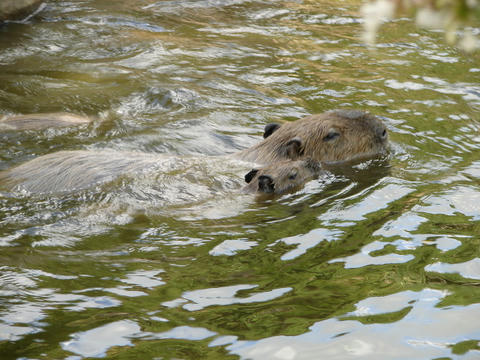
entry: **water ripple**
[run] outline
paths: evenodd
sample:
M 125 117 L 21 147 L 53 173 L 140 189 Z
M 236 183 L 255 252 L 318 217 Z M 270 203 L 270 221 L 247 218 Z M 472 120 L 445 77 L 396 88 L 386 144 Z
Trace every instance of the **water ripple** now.
M 132 342 L 129 338 L 140 332 L 140 327 L 136 322 L 129 320 L 120 320 L 94 329 L 79 333 L 72 334 L 70 340 L 61 343 L 61 346 L 64 350 L 78 354 L 84 357 L 105 357 L 108 349 L 113 346 L 131 346 Z
M 331 1 L 310 1 L 220 0 L 117 0 L 51 1 L 37 16 L 24 23 L 10 23 L 0 28 L 0 111 L 2 115 L 68 111 L 91 117 L 93 122 L 82 129 L 0 132 L 0 170 L 8 169 L 32 159 L 61 150 L 85 150 L 96 157 L 90 170 L 104 182 L 92 184 L 73 175 L 67 193 L 32 194 L 27 188 L 0 192 L 0 354 L 15 359 L 108 357 L 129 358 L 223 358 L 228 355 L 248 359 L 349 359 L 478 358 L 479 268 L 478 234 L 480 161 L 478 59 L 444 43 L 442 33 L 414 29 L 406 18 L 384 24 L 375 50 L 368 49 L 358 38 L 361 24 L 356 3 Z M 286 122 L 336 108 L 360 108 L 378 115 L 390 131 L 391 155 L 386 159 L 341 167 L 330 177 L 309 182 L 300 192 L 263 200 L 237 193 L 251 164 L 228 162 L 224 156 L 259 142 L 266 124 Z M 120 175 L 118 168 L 131 151 L 141 155 L 129 163 L 137 165 L 147 157 L 157 166 L 161 156 L 170 158 L 162 166 Z M 51 185 L 60 181 L 44 163 L 37 173 Z M 100 163 L 97 156 L 110 150 Z
M 475 338 L 477 331 L 476 324 L 470 320 L 471 316 L 480 315 L 480 306 L 476 305 L 450 307 L 448 311 L 435 306 L 441 299 L 445 297 L 448 293 L 430 289 L 426 289 L 416 293 L 410 292 L 397 294 L 386 299 L 372 298 L 358 303 L 357 308 L 361 309 L 380 300 L 395 301 L 385 311 L 411 307 L 407 315 L 396 321 L 396 326 L 386 323 L 374 323 L 366 326 L 356 320 L 345 320 L 331 319 L 315 323 L 307 333 L 296 336 L 278 336 L 256 341 L 237 341 L 227 347 L 230 352 L 243 358 L 256 359 L 311 359 L 326 356 L 330 359 L 343 359 L 353 357 L 364 359 L 381 359 L 390 358 L 393 350 L 396 357 L 407 358 L 442 357 L 452 357 L 451 345 L 461 342 L 466 338 Z M 372 311 L 364 309 L 355 317 L 361 319 L 365 311 Z M 473 359 L 476 355 L 467 353 L 467 358 Z M 461 327 L 451 326 L 455 324 Z
M 182 296 L 183 297 L 161 304 L 167 307 L 176 307 L 182 304 L 184 309 L 190 311 L 196 311 L 201 310 L 208 306 L 219 305 L 243 304 L 247 303 L 264 302 L 277 298 L 291 291 L 293 288 L 281 288 L 264 292 L 255 293 L 247 297 L 238 297 L 234 295 L 239 291 L 254 289 L 258 285 L 236 285 L 234 286 L 230 286 L 218 288 L 206 289 L 185 292 Z

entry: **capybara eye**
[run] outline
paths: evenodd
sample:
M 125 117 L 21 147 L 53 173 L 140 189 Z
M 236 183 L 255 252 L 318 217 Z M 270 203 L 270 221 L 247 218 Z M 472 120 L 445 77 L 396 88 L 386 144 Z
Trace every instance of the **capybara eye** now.
M 340 136 L 340 133 L 339 133 L 335 131 L 330 131 L 323 139 L 323 141 L 330 141 Z
M 382 136 L 383 138 L 386 137 L 387 133 L 385 129 L 382 133 Z

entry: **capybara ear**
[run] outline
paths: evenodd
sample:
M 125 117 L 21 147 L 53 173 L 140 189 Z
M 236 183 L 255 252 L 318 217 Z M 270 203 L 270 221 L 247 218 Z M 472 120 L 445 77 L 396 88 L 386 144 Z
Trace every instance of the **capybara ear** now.
M 263 137 L 264 139 L 268 137 L 274 133 L 281 125 L 277 123 L 270 123 L 265 126 L 264 131 Z
M 256 169 L 252 169 L 251 171 L 246 174 L 244 178 L 246 183 L 250 183 L 258 172 L 260 170 Z
M 290 140 L 289 140 L 286 145 L 286 151 L 287 155 L 291 160 L 295 160 L 300 156 L 301 156 L 303 151 L 302 148 L 302 143 L 300 139 L 298 138 L 294 138 Z
M 270 176 L 266 175 L 261 175 L 258 179 L 258 190 L 265 193 L 273 193 L 275 190 L 275 185 L 273 180 Z

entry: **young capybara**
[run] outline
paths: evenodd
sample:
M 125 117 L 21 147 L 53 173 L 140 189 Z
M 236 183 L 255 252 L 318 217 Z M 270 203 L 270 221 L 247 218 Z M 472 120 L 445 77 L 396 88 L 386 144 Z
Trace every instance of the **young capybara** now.
M 326 172 L 322 170 L 320 163 L 310 158 L 299 160 L 287 160 L 265 166 L 259 169 L 253 169 L 245 175 L 245 180 L 248 184 L 243 188 L 243 192 L 247 193 L 268 194 L 281 194 L 300 189 L 305 183 L 318 177 Z
M 301 142 L 301 147 L 298 152 L 297 158 L 308 157 L 320 162 L 337 162 L 378 155 L 386 152 L 388 140 L 387 130 L 380 120 L 374 116 L 364 112 L 353 110 L 336 110 L 324 113 L 308 116 L 293 122 L 282 124 L 270 124 L 265 127 L 264 140 L 257 144 L 233 155 L 244 160 L 264 164 L 269 164 L 287 159 L 296 159 L 292 155 L 291 151 L 296 142 Z

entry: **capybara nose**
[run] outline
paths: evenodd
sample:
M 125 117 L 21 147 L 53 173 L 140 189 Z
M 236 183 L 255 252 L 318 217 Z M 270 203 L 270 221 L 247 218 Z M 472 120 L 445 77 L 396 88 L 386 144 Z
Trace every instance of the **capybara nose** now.
M 275 190 L 275 188 L 273 180 L 270 176 L 265 175 L 261 175 L 258 179 L 258 184 L 259 190 L 265 193 L 273 193 Z

